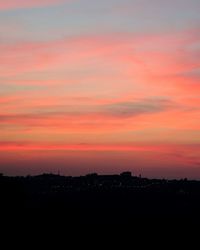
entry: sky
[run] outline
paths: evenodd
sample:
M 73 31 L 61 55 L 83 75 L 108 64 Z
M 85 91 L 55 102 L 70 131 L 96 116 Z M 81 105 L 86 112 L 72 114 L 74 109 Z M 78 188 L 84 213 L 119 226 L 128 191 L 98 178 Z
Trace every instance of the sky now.
M 138 175 L 160 178 L 191 178 L 200 179 L 200 14 L 200 0 L 194 0 L 47 0 L 0 0 L 0 172 L 9 175 L 24 175 L 48 172 L 70 175 L 80 175 L 92 172 L 111 174 L 129 170 Z

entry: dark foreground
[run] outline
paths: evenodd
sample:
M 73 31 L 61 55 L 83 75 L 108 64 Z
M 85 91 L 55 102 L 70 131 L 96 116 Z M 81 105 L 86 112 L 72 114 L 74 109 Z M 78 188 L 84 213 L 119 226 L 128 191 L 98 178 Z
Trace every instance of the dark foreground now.
M 25 222 L 27 224 L 40 224 L 48 222 L 48 224 L 62 224 L 66 226 L 75 225 L 112 225 L 131 225 L 135 227 L 142 227 L 145 223 L 151 225 L 154 223 L 162 224 L 185 225 L 186 223 L 192 225 L 199 224 L 200 220 L 200 181 L 176 180 L 163 180 L 134 177 L 128 172 L 118 175 L 105 176 L 94 174 L 81 177 L 66 177 L 58 175 L 47 174 L 31 177 L 0 177 L 1 216 L 4 220 L 18 223 Z

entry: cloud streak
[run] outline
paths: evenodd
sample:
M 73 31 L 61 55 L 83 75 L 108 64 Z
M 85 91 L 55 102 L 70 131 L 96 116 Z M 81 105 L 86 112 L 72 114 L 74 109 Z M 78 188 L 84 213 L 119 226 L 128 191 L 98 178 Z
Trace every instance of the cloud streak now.
M 171 108 L 173 105 L 170 101 L 166 100 L 147 100 L 149 99 L 132 102 L 116 102 L 108 104 L 84 105 L 66 105 L 62 106 L 62 110 L 66 110 L 61 112 L 61 106 L 54 106 L 55 111 L 52 113 L 53 106 L 45 106 L 45 109 L 49 108 L 49 112 L 45 111 L 41 111 L 36 113 L 18 114 L 0 114 L 0 120 L 1 124 L 9 124 L 13 126 L 17 125 L 26 126 L 36 127 L 53 126 L 57 126 L 60 122 L 60 125 L 66 127 L 71 125 L 69 124 L 76 124 L 83 128 L 93 124 L 95 127 L 97 123 L 101 124 L 105 124 L 109 125 L 110 121 L 121 124 L 123 122 L 128 123 L 127 119 L 130 119 L 138 116 L 145 115 L 149 115 L 161 112 Z
M 168 144 L 160 144 L 156 145 L 156 144 L 152 145 L 144 144 L 109 144 L 89 144 L 85 143 L 75 144 L 70 144 L 52 143 L 54 144 L 39 142 L 37 144 L 32 142 L 14 142 L 10 141 L 12 142 L 0 142 L 0 149 L 1 151 L 14 150 L 29 150 L 27 151 L 36 150 L 51 150 L 82 151 L 148 151 L 157 152 L 157 151 L 173 155 L 176 157 L 181 157 L 184 152 L 189 150 L 190 151 L 198 151 L 200 148 L 200 144 L 190 145 Z M 190 158 L 193 159 L 193 157 Z M 177 153 L 172 153 L 175 152 Z
M 8 10 L 24 8 L 28 8 L 39 7 L 53 5 L 63 3 L 68 1 L 66 0 L 11 0 L 3 1 L 5 0 L 0 0 L 0 10 Z

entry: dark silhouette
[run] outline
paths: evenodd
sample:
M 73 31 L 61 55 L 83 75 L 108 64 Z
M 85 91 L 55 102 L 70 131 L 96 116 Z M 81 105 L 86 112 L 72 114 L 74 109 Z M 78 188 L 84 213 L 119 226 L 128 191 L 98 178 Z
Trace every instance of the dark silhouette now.
M 137 225 L 142 223 L 142 221 L 158 221 L 168 223 L 170 222 L 183 223 L 189 222 L 194 224 L 199 222 L 200 200 L 200 181 L 190 180 L 184 179 L 180 180 L 150 179 L 134 176 L 129 172 L 125 172 L 118 175 L 100 175 L 94 173 L 79 177 L 65 176 L 50 174 L 44 174 L 36 176 L 18 177 L 8 177 L 0 174 L 0 197 L 1 201 L 2 217 L 21 220 L 25 218 L 29 221 L 34 222 L 35 218 L 44 220 L 61 221 L 65 222 L 69 225 L 70 223 L 95 224 L 129 224 Z

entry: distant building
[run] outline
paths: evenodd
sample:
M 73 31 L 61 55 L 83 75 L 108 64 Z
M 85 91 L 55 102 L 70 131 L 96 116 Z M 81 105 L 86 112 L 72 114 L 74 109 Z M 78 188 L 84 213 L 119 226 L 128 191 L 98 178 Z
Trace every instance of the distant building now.
M 123 171 L 120 175 L 120 176 L 125 177 L 132 177 L 132 173 L 128 171 L 124 172 Z
M 86 177 L 97 177 L 99 175 L 96 173 L 89 173 L 91 174 L 87 174 Z

